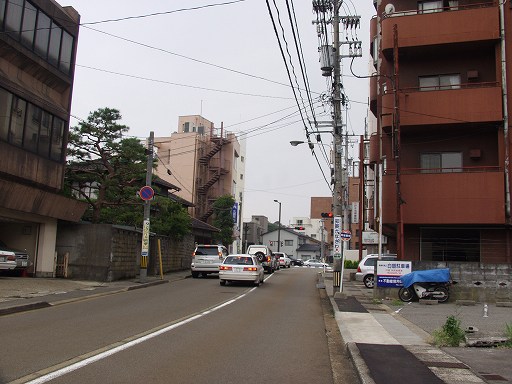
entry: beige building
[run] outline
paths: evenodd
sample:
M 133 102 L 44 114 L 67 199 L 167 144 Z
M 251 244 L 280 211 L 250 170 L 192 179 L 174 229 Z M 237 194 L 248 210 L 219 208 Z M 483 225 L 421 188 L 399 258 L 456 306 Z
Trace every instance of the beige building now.
M 199 115 L 180 116 L 178 122 L 178 131 L 173 133 L 170 137 L 156 137 L 154 145 L 157 149 L 158 161 L 156 175 L 162 179 L 180 187 L 180 191 L 175 193 L 180 197 L 195 204 L 190 213 L 195 218 L 205 222 L 211 222 L 210 218 L 213 212 L 213 202 L 220 196 L 229 195 L 233 196 L 236 202 L 233 212 L 235 219 L 235 235 L 240 238 L 241 212 L 243 198 L 245 163 L 245 148 L 240 143 L 235 134 L 224 130 L 222 124 L 220 128 L 214 126 L 214 123 Z

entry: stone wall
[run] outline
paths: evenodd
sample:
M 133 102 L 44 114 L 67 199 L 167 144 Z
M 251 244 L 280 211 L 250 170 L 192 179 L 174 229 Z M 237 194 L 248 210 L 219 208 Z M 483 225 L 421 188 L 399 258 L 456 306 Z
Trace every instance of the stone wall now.
M 450 273 L 455 284 L 450 287 L 450 301 L 463 300 L 471 300 L 477 302 L 512 302 L 512 264 L 494 264 L 474 263 L 452 262 L 436 262 L 412 261 L 412 271 L 420 270 L 444 268 L 450 268 Z M 378 288 L 374 290 L 374 296 L 380 298 L 389 297 L 398 298 L 398 288 Z
M 101 281 L 111 281 L 134 278 L 140 273 L 140 257 L 142 245 L 141 241 L 142 237 L 139 230 L 105 224 L 73 224 L 68 223 L 59 225 L 58 229 L 56 250 L 58 260 L 62 260 L 67 254 L 67 278 Z M 194 235 L 188 234 L 184 240 L 178 242 L 164 236 L 150 236 L 150 248 L 149 263 L 147 272 L 148 276 L 160 274 L 160 266 L 158 248 L 158 238 L 160 242 L 163 273 L 190 268 L 191 256 L 194 249 Z

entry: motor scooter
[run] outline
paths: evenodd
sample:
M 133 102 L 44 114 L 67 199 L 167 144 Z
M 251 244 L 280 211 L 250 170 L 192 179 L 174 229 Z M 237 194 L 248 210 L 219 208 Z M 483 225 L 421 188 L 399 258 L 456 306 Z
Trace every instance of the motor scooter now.
M 449 288 L 452 283 L 449 268 L 442 269 L 438 269 L 415 271 L 400 277 L 403 284 L 398 293 L 400 299 L 405 302 L 409 302 L 416 298 L 421 299 L 431 299 L 443 303 L 448 300 L 450 295 Z

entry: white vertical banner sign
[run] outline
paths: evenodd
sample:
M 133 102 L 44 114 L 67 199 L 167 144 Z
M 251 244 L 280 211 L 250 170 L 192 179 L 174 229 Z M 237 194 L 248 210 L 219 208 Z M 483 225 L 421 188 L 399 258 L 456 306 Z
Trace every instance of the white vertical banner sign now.
M 354 224 L 358 224 L 359 222 L 359 202 L 352 202 L 351 205 L 351 222 Z
M 341 235 L 342 225 L 342 221 L 341 216 L 335 216 L 333 220 L 334 226 L 334 235 L 333 254 L 334 258 L 341 258 L 342 254 L 342 240 Z
M 149 254 L 149 246 L 150 226 L 150 221 L 149 219 L 145 219 L 143 223 L 142 245 L 141 256 L 148 256 Z

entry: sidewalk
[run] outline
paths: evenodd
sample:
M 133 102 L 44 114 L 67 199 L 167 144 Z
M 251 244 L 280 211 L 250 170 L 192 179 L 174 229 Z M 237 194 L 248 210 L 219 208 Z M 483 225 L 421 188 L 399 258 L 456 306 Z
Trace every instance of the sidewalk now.
M 392 305 L 400 303 L 391 300 L 381 301 L 373 299 L 373 291 L 364 287 L 362 283 L 348 280 L 348 275 L 343 279 L 343 292 L 339 294 L 337 286 L 335 296 L 332 281 L 332 273 L 326 272 L 324 276 L 319 275 L 319 288 L 324 285 L 333 307 L 340 332 L 357 369 L 361 382 L 365 384 L 383 384 L 396 382 L 419 383 L 512 383 L 512 349 L 498 348 L 473 348 L 469 347 L 447 348 L 438 348 L 431 345 L 433 331 L 442 327 L 448 316 L 454 315 L 461 320 L 461 326 L 464 330 L 470 326 L 479 330 L 472 337 L 504 336 L 505 324 L 512 323 L 512 308 L 498 308 L 489 304 L 488 317 L 483 318 L 483 306 L 479 304 L 472 306 L 461 306 L 451 303 L 427 305 L 416 302 L 400 305 Z
M 184 279 L 190 276 L 190 271 L 186 270 L 165 274 L 162 280 L 159 276 L 148 276 L 143 283 L 138 279 L 133 279 L 110 282 L 101 282 L 72 280 L 57 278 L 25 278 L 0 276 L 0 316 L 16 312 L 58 305 L 82 299 L 86 297 L 92 297 L 148 287 L 154 285 L 168 283 L 172 281 Z

